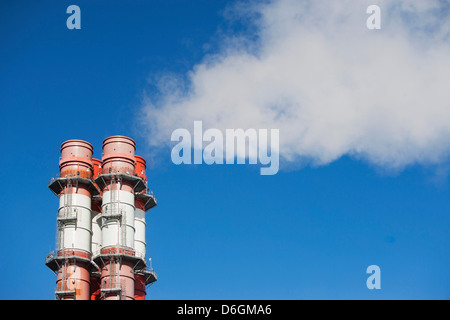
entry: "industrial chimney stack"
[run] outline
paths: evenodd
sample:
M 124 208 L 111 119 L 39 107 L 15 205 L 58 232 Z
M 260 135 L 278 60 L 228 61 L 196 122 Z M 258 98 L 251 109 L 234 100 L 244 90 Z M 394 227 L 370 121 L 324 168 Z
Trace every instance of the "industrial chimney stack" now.
M 156 205 L 156 200 L 147 188 L 146 165 L 145 159 L 135 154 L 135 140 L 124 136 L 111 136 L 103 141 L 103 156 L 101 160 L 92 158 L 93 148 L 90 143 L 80 140 L 70 140 L 63 143 L 61 147 L 60 173 L 58 178 L 53 178 L 48 186 L 59 198 L 59 209 L 57 219 L 57 236 L 56 253 L 50 253 L 46 259 L 46 265 L 57 274 L 55 297 L 62 300 L 145 300 L 146 287 L 157 280 L 156 274 L 146 261 L 145 221 L 145 213 Z

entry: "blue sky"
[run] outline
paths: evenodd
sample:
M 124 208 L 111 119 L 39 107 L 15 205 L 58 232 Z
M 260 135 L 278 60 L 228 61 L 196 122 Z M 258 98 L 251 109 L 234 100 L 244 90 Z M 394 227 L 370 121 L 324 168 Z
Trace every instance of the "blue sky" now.
M 0 299 L 53 299 L 56 277 L 44 264 L 45 256 L 54 249 L 58 200 L 47 187 L 48 180 L 57 174 L 60 146 L 67 139 L 84 139 L 94 144 L 94 156 L 100 158 L 102 140 L 111 135 L 120 134 L 133 137 L 137 144 L 137 153 L 151 160 L 147 175 L 159 205 L 147 214 L 147 247 L 159 279 L 147 292 L 150 299 L 450 299 L 449 251 L 450 239 L 448 157 L 444 157 L 446 146 L 431 145 L 437 149 L 437 157 L 423 160 L 412 151 L 417 145 L 406 146 L 398 168 L 386 168 L 384 164 L 393 160 L 374 148 L 364 149 L 361 157 L 345 150 L 329 156 L 310 152 L 306 156 L 319 158 L 323 163 L 289 164 L 274 176 L 260 176 L 258 166 L 242 165 L 173 165 L 170 156 L 170 148 L 161 144 L 152 145 L 149 128 L 142 128 L 143 97 L 158 94 L 153 82 L 156 77 L 174 74 L 183 75 L 224 45 L 223 36 L 254 30 L 243 24 L 231 22 L 224 17 L 225 10 L 233 1 L 78 1 L 61 1 L 3 1 L 0 5 L 0 77 L 2 156 L 1 217 Z M 80 5 L 82 18 L 82 30 L 68 30 L 66 8 L 72 4 Z M 381 290 L 368 290 L 366 268 L 374 264 L 381 267 Z M 167 93 L 163 93 L 161 113 L 168 112 Z M 377 147 L 385 141 L 375 139 Z M 429 151 L 428 145 L 417 152 Z M 426 131 L 426 137 L 435 137 Z

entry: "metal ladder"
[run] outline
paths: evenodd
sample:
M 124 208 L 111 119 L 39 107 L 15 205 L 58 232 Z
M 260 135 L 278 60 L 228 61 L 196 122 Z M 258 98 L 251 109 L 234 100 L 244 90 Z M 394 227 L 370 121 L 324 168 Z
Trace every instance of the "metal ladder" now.
M 58 285 L 55 291 L 55 296 L 57 300 L 62 300 L 63 297 L 69 296 L 73 296 L 73 299 L 76 300 L 76 281 L 73 285 L 75 286 L 74 287 L 73 289 L 69 289 L 68 284 L 69 278 L 67 274 L 67 268 L 70 266 L 68 258 L 67 260 L 66 258 L 62 267 L 62 274 L 61 279 L 60 286 L 58 289 Z
M 115 258 L 111 258 L 110 260 L 109 269 L 110 274 L 109 275 L 109 283 L 108 281 L 106 288 L 104 285 L 101 290 L 102 298 L 104 299 L 108 294 L 109 293 L 115 293 L 117 297 L 117 300 L 122 300 L 125 295 L 125 286 L 120 285 L 120 273 L 117 271 L 118 263 Z

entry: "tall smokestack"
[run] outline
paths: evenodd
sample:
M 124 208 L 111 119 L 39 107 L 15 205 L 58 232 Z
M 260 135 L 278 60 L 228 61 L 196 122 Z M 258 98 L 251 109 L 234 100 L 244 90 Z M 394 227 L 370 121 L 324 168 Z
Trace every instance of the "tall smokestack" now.
M 100 256 L 101 270 L 101 286 L 102 298 L 106 300 L 117 299 L 134 300 L 134 273 L 133 269 L 135 264 L 134 237 L 134 189 L 135 181 L 129 178 L 134 173 L 135 167 L 134 153 L 135 149 L 135 142 L 130 138 L 122 136 L 112 136 L 103 141 L 102 173 L 99 177 L 103 183 L 102 190 L 103 194 L 101 231 L 102 235 L 102 247 Z
M 92 160 L 93 148 L 91 144 L 82 140 L 68 140 L 61 145 L 60 177 L 52 180 L 48 187 L 59 197 L 59 205 L 57 221 L 57 244 L 56 255 L 49 255 L 46 260 L 46 264 L 57 274 L 56 288 L 55 293 L 57 299 L 66 300 L 90 300 L 90 280 L 91 258 L 92 254 L 91 247 L 91 195 L 99 193 L 92 182 L 93 166 Z
M 152 194 L 147 193 L 148 188 L 135 194 L 135 245 L 136 255 L 140 256 L 146 262 L 145 258 L 146 250 L 146 238 L 145 233 L 146 223 L 145 212 L 156 206 L 156 202 Z M 139 270 L 136 270 L 135 275 L 135 300 L 145 300 L 146 292 L 146 286 L 156 281 L 156 274 L 150 266 L 147 266 Z M 146 185 L 148 183 L 146 175 L 146 162 L 143 157 L 136 155 L 135 158 L 136 162 L 135 171 L 135 175 L 143 179 Z
M 58 178 L 53 178 L 48 186 L 59 198 L 57 238 L 57 249 L 46 257 L 46 265 L 57 274 L 55 295 L 57 299 L 66 300 L 141 300 L 145 299 L 147 285 L 156 281 L 156 273 L 146 264 L 145 219 L 145 212 L 156 205 L 153 195 L 148 192 L 145 159 L 135 155 L 136 146 L 133 139 L 123 136 L 110 136 L 103 141 L 103 156 L 101 160 L 92 158 L 93 148 L 90 143 L 80 140 L 68 140 L 61 145 L 60 173 Z

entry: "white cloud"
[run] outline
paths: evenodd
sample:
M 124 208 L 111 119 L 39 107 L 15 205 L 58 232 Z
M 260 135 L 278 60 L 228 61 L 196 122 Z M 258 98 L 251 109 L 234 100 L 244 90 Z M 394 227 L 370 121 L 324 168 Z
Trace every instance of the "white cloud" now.
M 245 15 L 254 26 L 256 40 L 233 38 L 226 39 L 222 53 L 205 57 L 185 78 L 171 75 L 161 77 L 159 84 L 160 97 L 149 97 L 143 107 L 146 113 L 145 126 L 149 131 L 149 144 L 158 146 L 169 144 L 172 131 L 177 128 L 192 128 L 194 120 L 202 120 L 205 128 L 280 128 L 280 156 L 289 163 L 307 159 L 314 164 L 326 164 L 344 155 L 351 155 L 381 166 L 396 168 L 415 163 L 426 164 L 447 161 L 450 149 L 450 36 L 449 1 L 353 1 L 349 0 L 317 1 L 279 0 L 237 6 L 230 12 L 236 16 Z M 366 25 L 366 7 L 375 3 L 381 7 L 382 30 L 367 30 Z

